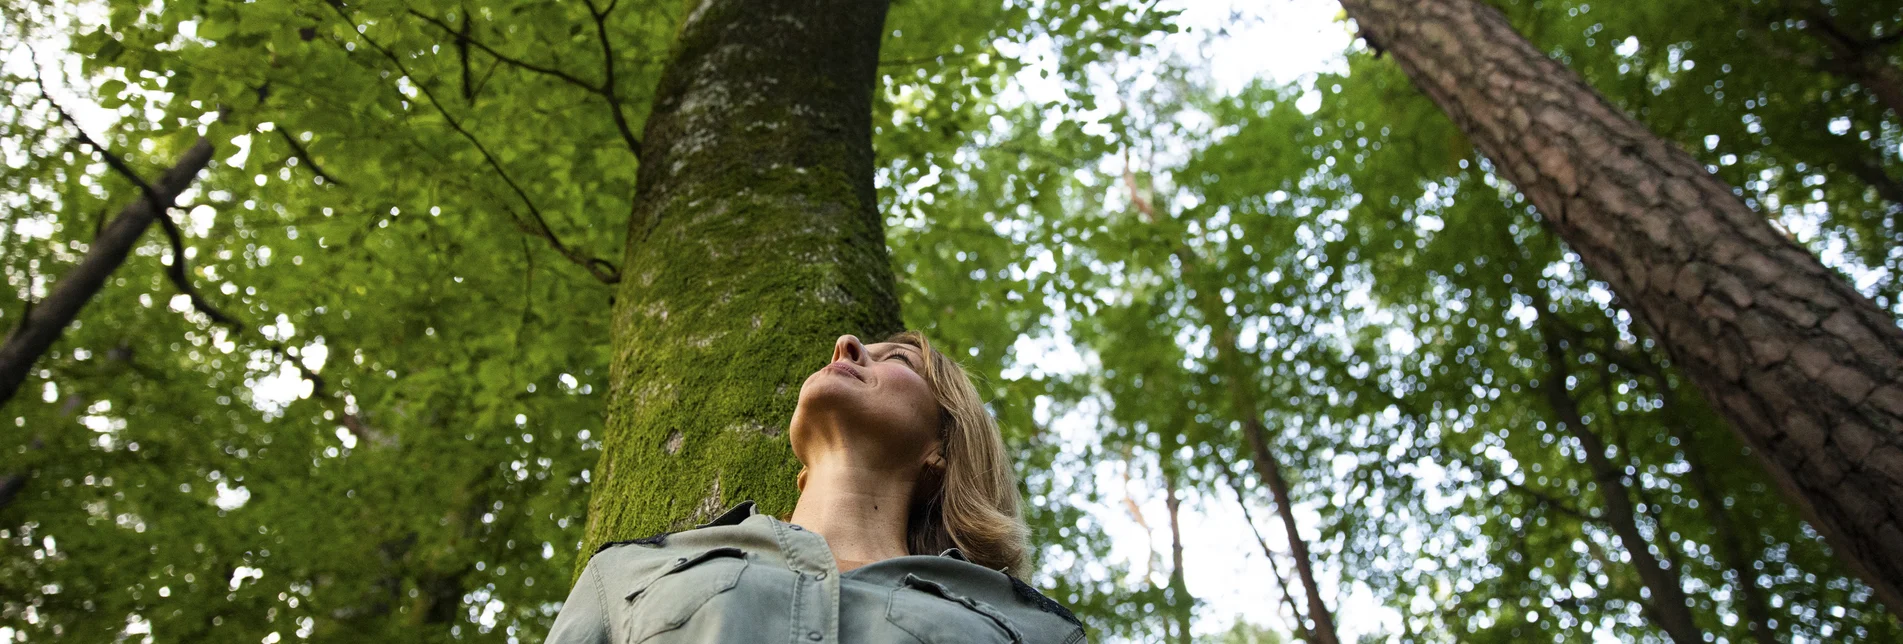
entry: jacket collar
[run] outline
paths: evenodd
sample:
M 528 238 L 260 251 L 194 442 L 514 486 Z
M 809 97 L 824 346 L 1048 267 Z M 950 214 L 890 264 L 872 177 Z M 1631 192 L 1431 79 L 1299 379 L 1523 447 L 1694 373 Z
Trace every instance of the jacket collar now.
M 700 528 L 737 525 L 758 514 L 756 503 L 751 500 L 745 500 L 735 505 L 707 523 L 695 527 Z M 953 547 L 943 551 L 938 556 L 951 558 L 961 561 L 970 562 L 960 548 Z
M 755 501 L 745 500 L 734 506 L 709 522 L 704 524 L 697 525 L 696 528 L 703 528 L 719 526 L 729 526 L 736 525 L 757 514 Z

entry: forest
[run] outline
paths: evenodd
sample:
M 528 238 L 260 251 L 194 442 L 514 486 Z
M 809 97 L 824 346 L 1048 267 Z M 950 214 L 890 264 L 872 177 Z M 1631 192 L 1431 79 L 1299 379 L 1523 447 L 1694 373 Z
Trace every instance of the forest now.
M 1031 585 L 1076 613 L 1093 642 L 1903 642 L 1903 3 L 1892 0 L 935 0 L 80 0 L 0 0 L 0 276 L 0 642 L 541 642 L 589 555 L 605 543 L 692 526 L 745 499 L 784 514 L 798 495 L 786 428 L 802 378 L 825 365 L 835 337 L 920 330 L 973 374 L 1016 464 L 1033 553 Z

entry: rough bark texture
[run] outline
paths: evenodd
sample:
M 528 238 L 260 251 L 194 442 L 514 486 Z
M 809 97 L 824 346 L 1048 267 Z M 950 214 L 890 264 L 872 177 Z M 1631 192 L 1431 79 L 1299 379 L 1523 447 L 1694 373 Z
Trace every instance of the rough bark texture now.
M 1652 553 L 1650 543 L 1640 531 L 1636 511 L 1622 473 L 1623 468 L 1613 463 L 1606 454 L 1607 446 L 1586 424 L 1575 400 L 1567 389 L 1570 376 L 1569 359 L 1558 338 L 1549 333 L 1543 342 L 1549 370 L 1539 385 L 1562 428 L 1579 441 L 1587 465 L 1605 500 L 1605 519 L 1631 558 L 1631 565 L 1651 594 L 1646 613 L 1677 644 L 1699 644 L 1704 642 L 1703 634 L 1695 622 L 1682 585 L 1677 566 L 1664 564 Z M 1550 318 L 1552 312 L 1542 310 L 1541 317 Z
M 159 198 L 160 204 L 144 195 L 124 208 L 91 242 L 82 261 L 59 280 L 46 298 L 33 306 L 30 314 L 13 329 L 0 349 L 0 406 L 10 400 L 24 382 L 38 358 L 47 351 L 111 275 L 123 262 L 138 240 L 164 210 L 171 207 L 178 194 L 184 191 L 211 159 L 214 150 L 209 142 L 201 138 L 151 185 Z
M 1513 30 L 1499 11 L 1476 0 L 1342 0 L 1373 46 L 1392 54 L 1417 87 L 1438 104 L 1481 150 L 1541 211 L 1545 221 L 1654 333 L 1673 359 L 1753 449 L 1765 458 L 1774 476 L 1847 564 L 1866 580 L 1891 609 L 1903 615 L 1903 332 L 1893 319 L 1746 205 L 1688 153 L 1659 138 L 1601 98 L 1575 73 L 1541 53 Z
M 805 377 L 825 364 L 838 334 L 878 338 L 902 328 L 872 179 L 871 100 L 887 3 L 832 0 L 703 0 L 690 6 L 645 128 L 642 162 L 614 317 L 612 371 L 602 458 L 595 472 L 583 553 L 603 543 L 688 527 L 741 500 L 754 499 L 768 513 L 789 512 L 797 495 L 786 427 Z

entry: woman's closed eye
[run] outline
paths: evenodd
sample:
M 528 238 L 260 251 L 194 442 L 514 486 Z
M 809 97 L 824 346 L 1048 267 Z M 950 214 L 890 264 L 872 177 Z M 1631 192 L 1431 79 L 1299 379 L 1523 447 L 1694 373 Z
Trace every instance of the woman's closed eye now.
M 902 361 L 909 367 L 916 368 L 916 366 L 910 357 L 902 353 L 894 351 L 886 356 L 887 359 L 896 359 Z

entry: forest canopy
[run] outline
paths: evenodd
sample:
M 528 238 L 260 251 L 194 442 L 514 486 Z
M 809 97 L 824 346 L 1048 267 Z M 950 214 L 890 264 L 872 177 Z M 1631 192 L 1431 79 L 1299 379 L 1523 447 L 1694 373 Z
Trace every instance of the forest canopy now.
M 1093 641 L 1903 641 L 1891 578 L 1848 542 L 1831 504 L 1807 504 L 1677 340 L 1579 238 L 1519 165 L 1443 103 L 1465 99 L 1422 89 L 1423 48 L 1368 21 L 1393 2 L 892 1 L 870 47 L 807 66 L 822 83 L 729 67 L 728 104 L 708 106 L 686 61 L 722 61 L 701 21 L 746 21 L 725 3 L 463 0 L 79 2 L 1 1 L 0 268 L 9 351 L 60 307 L 76 307 L 18 367 L 0 416 L 0 641 L 541 641 L 595 545 L 683 525 L 746 498 L 783 512 L 798 465 L 786 450 L 787 380 L 823 366 L 835 335 L 919 329 L 973 373 L 1017 463 L 1034 554 L 1032 584 L 1082 617 Z M 1604 99 L 1580 108 L 1627 115 L 1821 266 L 1817 273 L 1881 315 L 1892 339 L 1903 301 L 1903 5 L 1872 0 L 1434 1 L 1425 5 L 1481 7 Z M 846 94 L 823 73 L 846 68 L 871 80 L 869 109 L 842 107 L 842 131 L 866 133 L 869 157 L 825 127 L 779 130 L 776 119 L 802 110 L 758 97 Z M 710 149 L 767 163 L 750 179 L 700 160 Z M 786 304 L 789 292 L 840 306 L 838 316 Z M 643 369 L 659 355 L 685 367 L 673 381 Z M 1869 453 L 1903 449 L 1896 423 Z M 1901 370 L 1859 396 L 1879 405 Z M 764 285 L 720 298 L 727 276 Z M 1896 487 L 1861 492 L 1876 503 L 1903 499 Z M 91 259 L 118 243 L 123 263 Z

